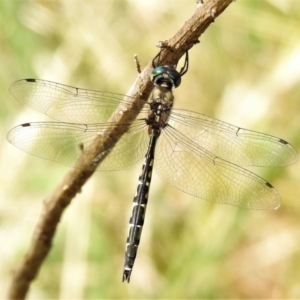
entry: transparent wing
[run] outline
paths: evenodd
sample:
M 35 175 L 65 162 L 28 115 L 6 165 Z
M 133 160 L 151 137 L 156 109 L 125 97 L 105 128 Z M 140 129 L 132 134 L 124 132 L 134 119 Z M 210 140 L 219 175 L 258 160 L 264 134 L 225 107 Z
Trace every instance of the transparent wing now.
M 171 126 L 185 135 L 195 143 L 221 158 L 232 163 L 244 166 L 282 166 L 291 164 L 297 161 L 298 155 L 295 149 L 285 141 L 279 138 L 269 135 L 237 127 L 227 123 L 207 116 L 202 114 L 186 110 L 174 109 L 170 117 L 168 122 Z
M 206 200 L 219 203 L 225 203 L 240 207 L 251 209 L 277 209 L 280 205 L 280 197 L 276 190 L 267 182 L 258 176 L 241 167 L 226 161 L 212 154 L 170 126 L 167 126 L 158 142 L 155 154 L 155 159 L 154 166 L 157 173 L 175 187 L 187 193 Z
M 61 164 L 74 167 L 74 165 L 84 149 L 89 147 L 95 137 L 101 134 L 104 130 L 110 126 L 115 126 L 114 123 L 100 124 L 81 124 L 71 123 L 49 122 L 38 122 L 34 123 L 25 123 L 14 128 L 8 133 L 7 137 L 8 141 L 21 150 L 38 157 L 55 161 Z M 131 125 L 128 131 L 122 136 L 113 149 L 108 149 L 109 153 L 98 168 L 100 170 L 117 170 L 126 168 L 131 166 L 141 159 L 144 155 L 147 147 L 149 139 L 147 133 L 144 129 L 146 125 L 144 120 L 136 120 Z M 95 160 L 103 154 L 99 153 Z
M 18 80 L 10 86 L 10 92 L 14 98 L 37 111 L 45 114 L 56 120 L 65 122 L 91 124 L 94 123 L 105 123 L 114 110 L 121 101 L 130 103 L 134 98 L 124 95 L 104 92 L 77 88 L 45 80 L 31 79 Z

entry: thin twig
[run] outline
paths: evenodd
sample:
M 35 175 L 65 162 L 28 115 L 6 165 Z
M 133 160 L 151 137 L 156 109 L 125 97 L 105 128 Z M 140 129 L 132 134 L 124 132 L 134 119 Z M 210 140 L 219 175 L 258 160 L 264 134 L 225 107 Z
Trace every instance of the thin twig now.
M 71 201 L 94 172 L 97 167 L 106 156 L 102 156 L 96 162 L 94 158 L 99 156 L 99 153 L 105 153 L 105 150 L 111 148 L 128 129 L 123 126 L 118 126 L 118 124 L 128 124 L 134 120 L 137 114 L 137 109 L 130 110 L 133 107 L 137 108 L 139 100 L 148 98 L 151 92 L 153 86 L 148 75 L 152 70 L 151 61 L 147 66 L 138 76 L 128 94 L 136 99 L 129 107 L 121 103 L 109 121 L 115 121 L 116 127 L 112 128 L 110 127 L 104 134 L 96 138 L 90 148 L 82 150 L 82 154 L 77 162 L 76 167 L 70 170 L 62 181 L 48 198 L 45 202 L 43 212 L 37 225 L 34 234 L 30 247 L 25 257 L 18 268 L 14 272 L 8 298 L 12 300 L 25 298 L 31 283 L 36 277 L 43 262 L 51 248 L 53 238 L 58 224 L 65 209 Z M 168 47 L 162 49 L 160 57 L 160 62 L 165 65 L 175 65 L 184 53 L 199 41 L 199 37 L 214 20 L 217 16 L 221 14 L 233 0 L 210 0 L 198 7 L 193 15 L 172 38 L 167 41 Z
M 141 68 L 140 63 L 138 57 L 138 56 L 136 53 L 134 56 L 134 60 L 136 67 L 137 70 L 140 75 L 141 72 Z

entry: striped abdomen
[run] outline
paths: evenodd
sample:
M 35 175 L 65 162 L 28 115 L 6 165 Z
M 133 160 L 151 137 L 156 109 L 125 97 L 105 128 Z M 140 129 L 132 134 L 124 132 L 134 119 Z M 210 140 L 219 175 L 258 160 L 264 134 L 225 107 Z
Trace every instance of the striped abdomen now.
M 150 141 L 149 143 L 148 150 L 145 156 L 145 160 L 142 171 L 141 175 L 139 177 L 139 183 L 137 189 L 136 194 L 133 200 L 133 206 L 132 215 L 129 222 L 129 232 L 128 237 L 126 243 L 126 247 L 124 268 L 123 275 L 123 281 L 127 280 L 129 283 L 131 272 L 133 267 L 137 252 L 139 244 L 145 216 L 152 173 L 154 157 L 154 152 L 157 139 L 159 134 L 155 135 L 153 133 L 150 137 Z

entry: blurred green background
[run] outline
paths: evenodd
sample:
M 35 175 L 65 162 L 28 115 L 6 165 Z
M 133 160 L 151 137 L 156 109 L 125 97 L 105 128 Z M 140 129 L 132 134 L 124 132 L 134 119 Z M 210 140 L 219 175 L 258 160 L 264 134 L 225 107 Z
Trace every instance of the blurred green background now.
M 127 227 L 141 164 L 132 169 L 118 172 L 98 172 L 84 187 L 63 216 L 52 250 L 30 290 L 28 299 L 39 299 L 172 298 L 218 299 L 223 298 L 300 298 L 300 177 L 299 162 L 291 166 L 279 168 L 254 168 L 250 169 L 272 183 L 282 196 L 282 207 L 276 211 L 251 211 L 210 203 L 188 195 L 173 188 L 154 174 L 145 224 L 138 255 L 129 286 L 121 281 Z M 196 5 L 195 0 L 107 1 L 20 1 L 0 0 L 0 87 L 1 91 L 0 172 L 0 261 L 0 298 L 4 298 L 13 272 L 28 249 L 34 229 L 47 197 L 68 171 L 67 167 L 31 156 L 16 149 L 6 141 L 6 133 L 14 126 L 23 122 L 49 120 L 44 116 L 21 105 L 8 92 L 9 85 L 18 79 L 34 77 L 86 88 L 126 94 L 137 75 L 132 56 L 137 53 L 143 68 L 157 53 L 156 42 L 170 38 L 194 12 Z M 283 138 L 299 149 L 300 143 L 300 0 L 241 0 L 233 3 L 209 28 L 190 52 L 190 68 L 179 89 L 175 91 L 176 102 L 175 107 L 188 109 L 207 114 L 238 126 L 263 132 Z

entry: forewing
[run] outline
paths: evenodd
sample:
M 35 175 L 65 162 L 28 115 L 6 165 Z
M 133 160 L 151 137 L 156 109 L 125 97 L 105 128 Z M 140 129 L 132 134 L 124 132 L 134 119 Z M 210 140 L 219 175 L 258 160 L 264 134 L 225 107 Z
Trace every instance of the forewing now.
M 157 173 L 175 187 L 185 192 L 208 201 L 220 203 L 224 203 L 240 207 L 252 209 L 277 209 L 280 205 L 280 197 L 276 190 L 267 182 L 258 176 L 241 167 L 226 161 L 212 154 L 198 144 L 190 140 L 170 126 L 167 126 L 164 130 L 162 135 L 159 139 L 155 154 L 156 156 L 154 166 Z
M 10 86 L 10 92 L 14 98 L 37 111 L 45 114 L 56 120 L 65 122 L 91 124 L 94 123 L 105 123 L 121 100 L 123 104 L 132 102 L 133 98 L 125 95 L 104 92 L 77 88 L 45 80 L 31 79 L 18 80 Z
M 185 110 L 174 109 L 171 115 L 168 123 L 201 147 L 221 158 L 232 163 L 244 166 L 282 166 L 291 164 L 297 161 L 298 155 L 295 149 L 285 141 L 279 138 L 269 135 L 237 127 L 222 121 L 206 116 L 202 114 Z

